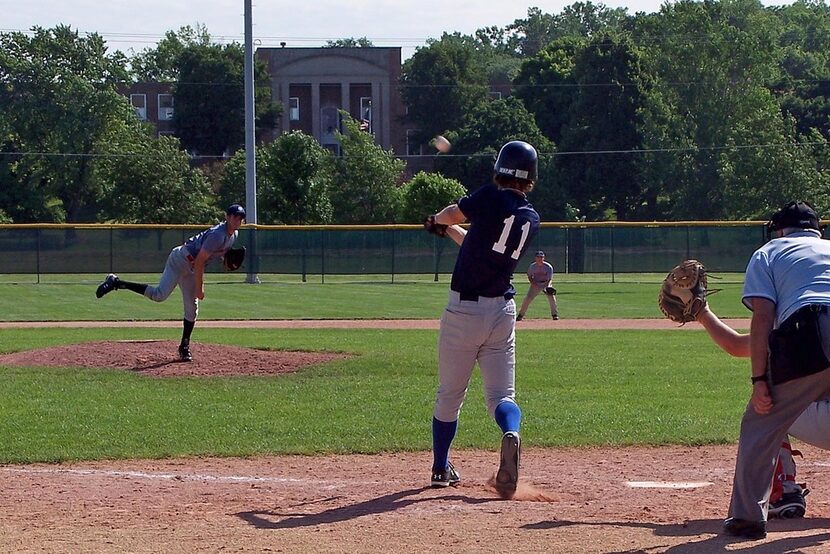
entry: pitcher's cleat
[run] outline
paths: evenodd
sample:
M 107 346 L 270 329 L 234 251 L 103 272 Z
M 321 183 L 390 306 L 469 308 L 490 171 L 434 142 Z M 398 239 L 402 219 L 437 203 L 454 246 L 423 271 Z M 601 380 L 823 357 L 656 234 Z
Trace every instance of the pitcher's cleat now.
M 100 283 L 96 290 L 96 297 L 100 298 L 112 291 L 118 288 L 119 280 L 118 276 L 114 274 L 109 274 L 102 283 Z

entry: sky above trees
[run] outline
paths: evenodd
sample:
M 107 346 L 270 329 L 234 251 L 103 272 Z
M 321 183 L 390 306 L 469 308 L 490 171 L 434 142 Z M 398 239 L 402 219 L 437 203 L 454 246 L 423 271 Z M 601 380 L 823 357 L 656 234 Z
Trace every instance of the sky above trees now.
M 358 0 L 345 3 L 333 0 L 321 0 L 313 2 L 290 2 L 286 0 L 271 0 L 253 4 L 254 36 L 262 47 L 277 47 L 282 40 L 292 47 L 322 46 L 326 41 L 349 37 L 368 37 L 375 46 L 402 46 L 405 60 L 429 38 L 437 39 L 444 33 L 473 34 L 477 29 L 492 26 L 502 27 L 527 16 L 528 8 L 537 7 L 544 12 L 554 13 L 571 4 L 571 0 L 501 1 L 490 0 L 485 2 L 433 0 Z M 166 0 L 144 0 L 140 2 L 114 1 L 106 3 L 106 10 L 93 0 L 27 0 L 4 12 L 0 31 L 25 30 L 37 25 L 48 29 L 62 23 L 83 32 L 96 32 L 104 37 L 111 49 L 140 51 L 158 42 L 166 31 L 188 25 L 205 24 L 216 42 L 243 42 L 243 2 L 239 0 L 200 2 L 193 0 L 170 2 Z M 630 13 L 659 11 L 661 0 L 610 0 L 602 3 L 610 8 L 625 7 Z M 763 5 L 780 5 L 784 2 L 763 0 Z

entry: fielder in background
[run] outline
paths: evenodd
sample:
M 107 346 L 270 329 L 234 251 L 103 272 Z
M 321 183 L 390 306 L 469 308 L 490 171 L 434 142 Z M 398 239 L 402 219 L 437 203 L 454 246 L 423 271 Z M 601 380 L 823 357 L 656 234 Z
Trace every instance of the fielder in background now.
M 765 538 L 769 501 L 779 448 L 793 424 L 811 404 L 830 396 L 830 361 L 827 356 L 830 349 L 830 242 L 822 240 L 818 215 L 807 202 L 791 202 L 773 215 L 767 227 L 772 239 L 754 253 L 747 266 L 742 301 L 751 310 L 750 345 L 752 395 L 742 419 L 731 502 L 724 529 L 727 534 L 753 540 Z
M 438 348 L 439 382 L 432 422 L 433 448 L 432 487 L 445 487 L 459 484 L 460 476 L 449 460 L 449 451 L 457 430 L 459 416 L 476 361 L 480 367 L 488 411 L 501 429 L 500 462 L 496 477 L 496 486 L 503 497 L 512 497 L 516 490 L 519 476 L 521 411 L 515 400 L 515 291 L 511 279 L 519 259 L 538 231 L 541 218 L 526 199 L 537 178 L 538 159 L 536 150 L 527 142 L 511 141 L 502 146 L 494 166 L 493 184 L 485 185 L 434 215 L 428 217 L 424 224 L 427 231 L 440 236 L 450 236 L 461 245 L 451 279 L 448 303 L 441 317 Z M 468 232 L 457 225 L 466 221 L 471 222 Z
M 163 273 L 157 286 L 126 281 L 111 273 L 97 288 L 95 297 L 100 298 L 114 290 L 127 289 L 144 296 L 153 301 L 162 302 L 168 298 L 177 285 L 181 291 L 184 306 L 183 331 L 178 351 L 180 360 L 191 361 L 190 338 L 197 318 L 199 300 L 205 299 L 204 286 L 204 275 L 205 267 L 211 260 L 222 259 L 227 270 L 234 270 L 240 267 L 244 258 L 244 247 L 240 249 L 232 248 L 246 215 L 244 208 L 239 203 L 227 207 L 225 221 L 191 237 L 182 245 L 173 248 L 167 259 Z
M 528 292 L 515 319 L 520 322 L 524 317 L 530 304 L 540 293 L 544 293 L 548 300 L 550 307 L 551 316 L 554 321 L 559 319 L 557 306 L 556 291 L 551 282 L 554 273 L 554 269 L 552 265 L 545 261 L 545 253 L 541 250 L 536 252 L 534 262 L 530 264 L 527 273 L 528 280 L 530 284 Z

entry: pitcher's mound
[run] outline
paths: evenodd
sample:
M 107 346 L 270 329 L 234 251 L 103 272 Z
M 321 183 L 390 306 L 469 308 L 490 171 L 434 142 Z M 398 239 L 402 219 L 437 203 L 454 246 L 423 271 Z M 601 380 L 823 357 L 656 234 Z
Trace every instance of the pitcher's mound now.
M 173 376 L 210 376 L 273 375 L 292 372 L 305 367 L 348 358 L 349 354 L 299 351 L 280 351 L 260 350 L 235 346 L 201 343 L 191 343 L 190 347 L 193 357 L 192 362 L 180 362 L 178 356 L 178 341 L 162 340 L 136 340 L 132 341 L 106 341 L 74 344 L 0 355 L 0 365 L 37 367 L 41 366 L 99 368 L 115 368 L 138 372 L 145 375 L 162 377 Z

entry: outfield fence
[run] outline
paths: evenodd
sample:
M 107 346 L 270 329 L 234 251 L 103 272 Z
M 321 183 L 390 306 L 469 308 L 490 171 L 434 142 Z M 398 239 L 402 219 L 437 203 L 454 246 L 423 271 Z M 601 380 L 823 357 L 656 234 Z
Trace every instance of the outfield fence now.
M 742 273 L 752 252 L 766 241 L 763 221 L 750 222 L 594 223 L 545 223 L 517 267 L 522 273 L 532 261 L 535 251 L 542 249 L 558 273 L 605 273 L 613 275 L 623 273 L 664 272 L 682 259 L 700 258 L 714 271 Z M 370 226 L 274 226 L 259 225 L 242 227 L 237 245 L 245 245 L 249 251 L 243 268 L 249 275 L 266 274 L 311 275 L 389 275 L 393 281 L 396 275 L 411 274 L 438 275 L 452 272 L 458 247 L 451 240 L 430 236 L 418 225 Z M 0 226 L 0 251 L 3 261 L 0 271 L 6 274 L 160 273 L 171 249 L 206 227 L 177 225 L 55 225 L 20 224 Z M 221 271 L 219 264 L 211 264 L 209 271 Z

